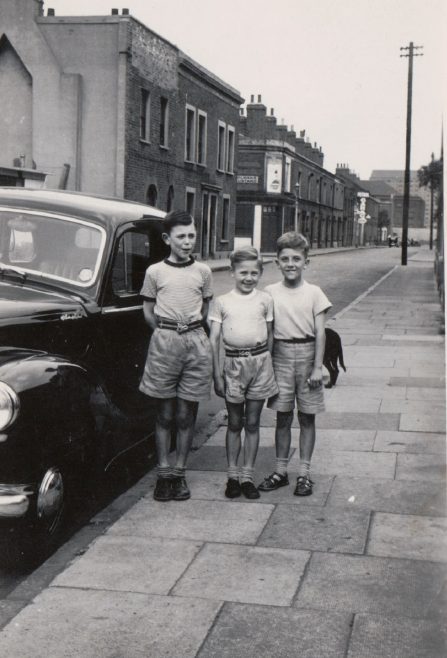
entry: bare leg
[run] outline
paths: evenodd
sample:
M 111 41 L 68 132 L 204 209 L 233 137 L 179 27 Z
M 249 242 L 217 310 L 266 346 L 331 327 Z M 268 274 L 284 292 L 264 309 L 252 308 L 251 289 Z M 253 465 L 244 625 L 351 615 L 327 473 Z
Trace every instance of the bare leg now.
M 261 412 L 264 404 L 264 400 L 246 400 L 245 429 L 244 454 L 244 466 L 253 469 L 259 445 L 259 428 Z
M 310 464 L 314 448 L 316 435 L 315 426 L 315 414 L 307 414 L 302 412 L 298 412 L 298 418 L 300 426 L 300 459 L 302 463 L 306 462 Z
M 187 458 L 191 447 L 196 415 L 198 406 L 197 402 L 188 401 L 178 398 L 177 400 L 176 419 L 177 429 L 176 468 L 185 469 Z
M 226 450 L 228 465 L 229 469 L 235 473 L 237 468 L 237 464 L 241 448 L 241 432 L 243 425 L 244 403 L 234 403 L 226 401 L 226 404 L 228 412 L 228 425 L 226 435 Z
M 169 467 L 168 457 L 171 440 L 175 411 L 176 401 L 175 397 L 170 399 L 161 399 L 157 400 L 157 414 L 155 432 L 156 447 L 159 467 L 165 468 Z
M 291 438 L 291 427 L 293 419 L 293 411 L 287 412 L 282 412 L 278 411 L 276 421 L 275 439 L 276 453 L 276 457 L 282 459 L 288 459 L 290 450 Z

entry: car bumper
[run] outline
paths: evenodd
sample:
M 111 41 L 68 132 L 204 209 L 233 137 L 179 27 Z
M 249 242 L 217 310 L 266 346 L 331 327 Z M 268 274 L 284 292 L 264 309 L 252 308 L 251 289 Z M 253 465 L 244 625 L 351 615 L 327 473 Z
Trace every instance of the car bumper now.
M 36 494 L 29 485 L 20 485 L 0 484 L 0 518 L 23 518 L 27 513 L 31 504 L 31 498 Z

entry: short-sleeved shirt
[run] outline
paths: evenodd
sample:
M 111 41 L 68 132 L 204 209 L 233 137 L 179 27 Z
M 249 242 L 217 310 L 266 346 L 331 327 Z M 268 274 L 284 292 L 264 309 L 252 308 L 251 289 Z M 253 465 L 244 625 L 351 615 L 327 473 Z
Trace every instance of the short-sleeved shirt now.
M 301 285 L 296 288 L 288 288 L 282 281 L 269 285 L 264 289 L 272 296 L 274 307 L 274 339 L 285 339 L 315 337 L 315 317 L 322 312 L 327 311 L 332 305 L 326 296 L 320 288 L 303 280 Z
M 273 321 L 273 300 L 267 293 L 255 289 L 248 294 L 241 295 L 234 290 L 221 296 L 216 299 L 209 314 L 208 319 L 222 324 L 222 336 L 225 346 L 238 348 L 251 347 L 265 343 L 267 339 L 267 322 Z
M 201 320 L 201 312 L 203 301 L 212 298 L 213 294 L 212 287 L 212 274 L 208 265 L 198 262 L 192 258 L 186 263 L 175 263 L 166 259 L 150 266 L 146 272 L 141 294 L 147 301 L 155 301 L 154 313 L 158 316 L 176 321 L 189 322 Z

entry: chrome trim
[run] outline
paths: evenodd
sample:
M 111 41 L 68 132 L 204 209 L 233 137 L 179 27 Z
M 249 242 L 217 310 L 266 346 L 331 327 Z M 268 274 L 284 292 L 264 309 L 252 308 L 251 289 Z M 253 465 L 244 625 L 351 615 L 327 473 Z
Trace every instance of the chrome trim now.
M 143 309 L 143 305 L 135 305 L 137 306 L 125 307 L 111 307 L 103 308 L 101 312 L 103 313 L 101 314 L 109 314 L 113 313 L 126 312 L 136 310 L 141 310 Z
M 30 506 L 30 499 L 35 493 L 29 485 L 18 485 L 0 484 L 0 518 L 20 518 L 26 514 Z
M 11 419 L 1 428 L 2 432 L 13 424 L 17 418 L 20 410 L 20 401 L 19 397 L 13 388 L 4 381 L 0 381 L 0 389 L 3 389 L 6 394 L 9 398 L 11 403 L 12 413 Z
M 63 502 L 64 493 L 64 489 L 62 476 L 59 470 L 55 468 L 50 468 L 45 474 L 40 485 L 37 498 L 37 515 L 39 519 L 49 520 L 57 519 L 60 514 Z

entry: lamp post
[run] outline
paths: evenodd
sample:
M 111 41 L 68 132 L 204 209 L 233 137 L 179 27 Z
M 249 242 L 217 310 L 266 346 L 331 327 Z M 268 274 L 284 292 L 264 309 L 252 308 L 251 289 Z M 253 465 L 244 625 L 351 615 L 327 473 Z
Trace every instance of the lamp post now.
M 298 212 L 299 196 L 300 184 L 298 181 L 295 185 L 295 206 L 294 227 L 294 231 L 298 233 Z

